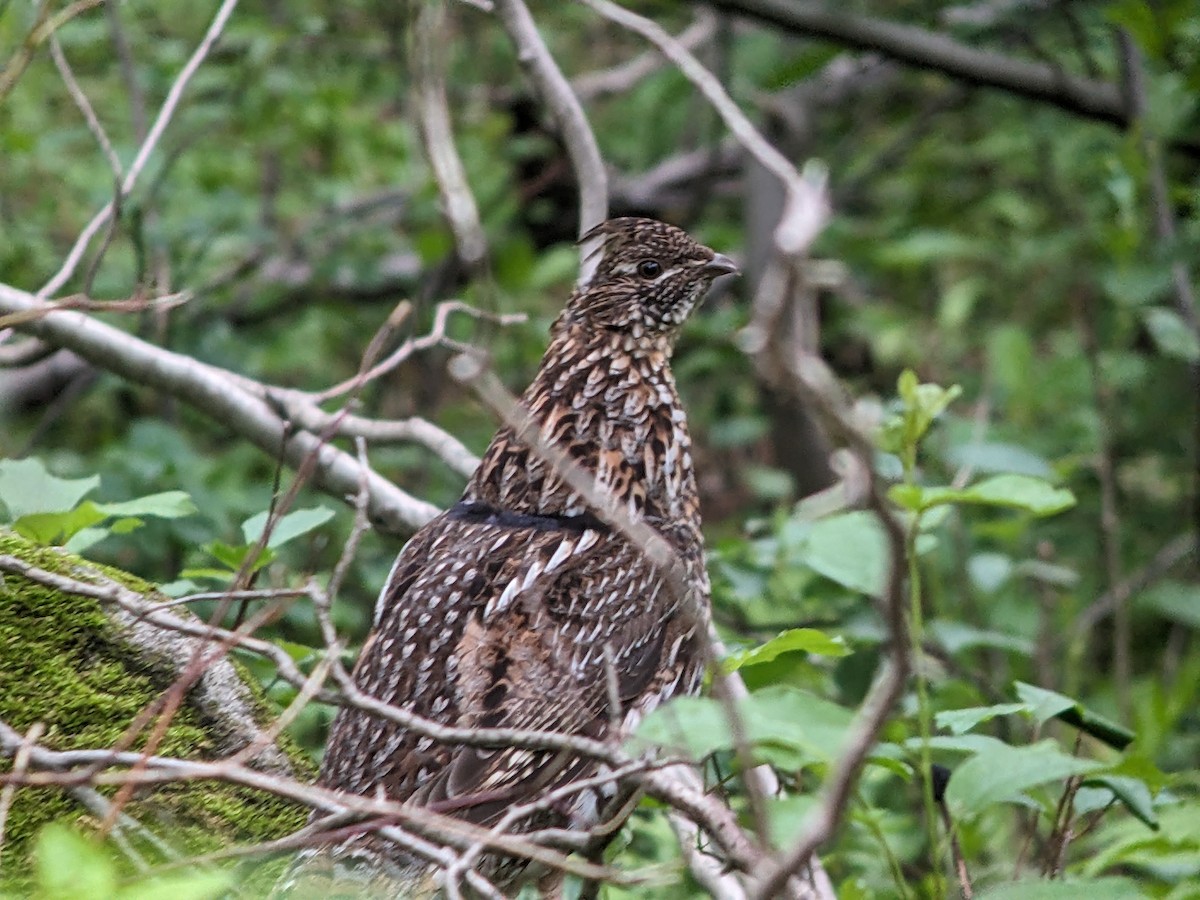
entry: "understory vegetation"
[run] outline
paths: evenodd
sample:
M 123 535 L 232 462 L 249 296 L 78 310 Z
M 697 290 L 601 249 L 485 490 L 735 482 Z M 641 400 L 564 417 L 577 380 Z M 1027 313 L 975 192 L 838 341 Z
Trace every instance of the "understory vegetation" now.
M 763 858 L 780 861 L 832 810 L 832 833 L 816 851 L 838 898 L 1200 898 L 1200 336 L 1192 278 L 1200 242 L 1200 12 L 1186 0 L 825 4 L 830 15 L 934 37 L 1055 76 L 1040 95 L 951 70 L 887 44 L 764 14 L 822 3 L 627 3 L 684 41 L 829 206 L 772 332 L 759 333 L 783 192 L 677 66 L 652 57 L 642 37 L 601 17 L 590 3 L 530 5 L 542 37 L 583 105 L 608 171 L 609 213 L 662 217 L 742 262 L 743 279 L 720 287 L 686 327 L 673 362 L 695 443 L 721 663 L 709 680 L 736 675 L 748 690 L 732 720 L 723 691 L 673 701 L 647 718 L 623 750 L 687 756 Z M 238 381 L 256 403 L 358 459 L 429 509 L 451 505 L 498 423 L 491 408 L 447 367 L 465 347 L 477 348 L 512 393 L 525 388 L 579 271 L 577 166 L 488 3 L 450 3 L 436 31 L 453 139 L 487 244 L 482 259 L 469 259 L 430 160 L 414 93 L 424 48 L 417 13 L 439 4 L 310 1 L 237 5 L 184 91 L 151 155 L 135 160 L 219 4 L 0 3 L 0 302 L 52 301 Z M 305 678 L 352 663 L 395 555 L 426 507 L 381 504 L 364 530 L 353 479 L 334 483 L 262 449 L 240 420 L 129 365 L 65 351 L 20 305 L 0 305 L 0 556 L 15 542 L 57 546 L 151 582 L 203 618 L 233 631 L 270 603 L 253 632 L 283 650 Z M 30 830 L 20 822 L 21 798 L 61 789 L 21 784 L 17 750 L 0 763 L 0 888 L 54 898 L 253 896 L 266 853 L 185 866 L 149 841 L 133 860 L 76 810 Z M 605 899 L 710 897 L 659 799 L 644 799 L 605 852 Z M 39 721 L 26 697 L 28 646 L 48 639 L 41 613 L 20 612 L 8 569 L 0 572 L 0 719 L 24 736 Z M 335 706 L 309 699 L 266 655 L 236 648 L 230 654 L 287 723 L 286 736 L 318 763 Z M 121 723 L 72 734 L 70 710 L 39 738 L 49 750 L 109 747 L 154 693 L 140 687 L 113 704 Z M 820 357 L 837 380 L 801 390 L 766 361 Z M 63 268 L 78 235 L 135 167 L 137 176 L 69 270 Z M 875 700 L 901 664 L 899 697 L 864 738 Z M 361 419 L 410 423 L 386 435 L 342 428 L 341 409 Z M 332 646 L 317 609 L 336 568 Z M 179 848 L 186 829 L 166 817 L 146 825 Z M 293 810 L 257 842 L 284 837 L 305 823 Z M 112 148 L 103 149 L 73 94 L 83 93 Z M 328 418 L 313 426 L 295 414 L 296 392 Z M 376 377 L 367 372 L 408 340 L 403 361 Z M 774 791 L 745 774 L 759 763 L 772 768 Z M 175 730 L 156 752 L 187 755 Z M 587 895 L 587 879 L 570 875 L 566 896 Z M 276 592 L 230 603 L 223 591 Z M 858 746 L 862 767 L 840 768 Z

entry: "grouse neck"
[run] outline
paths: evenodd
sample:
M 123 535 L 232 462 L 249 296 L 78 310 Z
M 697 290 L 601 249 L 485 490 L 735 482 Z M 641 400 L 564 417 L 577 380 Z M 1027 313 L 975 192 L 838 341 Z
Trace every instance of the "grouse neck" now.
M 537 375 L 521 400 L 537 430 L 537 443 L 556 447 L 584 471 L 595 475 L 597 488 L 609 491 L 632 518 L 699 526 L 687 424 L 669 365 L 669 340 L 664 336 L 636 341 L 630 350 L 628 335 L 561 322 L 568 327 L 557 328 Z M 497 432 L 462 500 L 506 512 L 544 516 L 577 516 L 589 511 L 583 499 L 567 487 L 536 447 L 529 448 L 507 427 Z

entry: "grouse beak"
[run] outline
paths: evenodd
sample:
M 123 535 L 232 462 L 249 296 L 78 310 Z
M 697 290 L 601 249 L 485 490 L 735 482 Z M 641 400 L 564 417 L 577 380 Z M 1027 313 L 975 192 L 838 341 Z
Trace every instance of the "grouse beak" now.
M 740 274 L 740 269 L 731 258 L 721 253 L 716 253 L 712 259 L 703 265 L 703 271 L 715 278 L 722 275 L 731 274 Z

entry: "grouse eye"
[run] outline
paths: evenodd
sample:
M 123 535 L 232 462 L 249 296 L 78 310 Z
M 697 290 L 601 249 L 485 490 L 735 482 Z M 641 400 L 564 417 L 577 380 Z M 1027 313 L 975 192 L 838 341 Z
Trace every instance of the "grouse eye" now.
M 658 277 L 662 272 L 662 265 L 657 261 L 652 259 L 648 259 L 640 262 L 637 267 L 637 271 L 640 276 L 647 279 L 652 279 Z

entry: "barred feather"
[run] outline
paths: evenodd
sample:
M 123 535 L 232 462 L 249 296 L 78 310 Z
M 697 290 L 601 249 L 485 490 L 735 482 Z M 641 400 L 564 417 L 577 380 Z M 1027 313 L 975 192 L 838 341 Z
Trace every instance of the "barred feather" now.
M 626 729 L 665 698 L 699 689 L 704 622 L 682 612 L 642 550 L 597 517 L 537 453 L 504 428 L 496 434 L 458 504 L 420 530 L 403 549 L 379 600 L 374 627 L 353 674 L 361 690 L 445 725 L 537 729 L 605 737 L 615 719 Z M 615 219 L 596 230 L 606 238 L 597 272 L 587 287 L 575 293 L 553 327 L 551 344 L 523 401 L 544 442 L 560 447 L 618 499 L 628 514 L 656 529 L 678 553 L 696 607 L 707 611 L 709 587 L 704 567 L 698 499 L 686 421 L 669 364 L 677 331 L 717 275 L 734 270 L 731 263 L 672 226 L 644 219 Z M 589 764 L 554 753 L 512 748 L 488 750 L 436 742 L 359 710 L 342 709 L 334 723 L 319 782 L 327 787 L 413 802 L 485 826 L 511 806 L 593 771 Z M 600 798 L 589 795 L 518 827 L 588 827 Z M 405 862 L 403 853 L 382 841 L 358 838 L 348 844 Z M 606 652 L 617 675 L 620 710 L 609 709 Z

